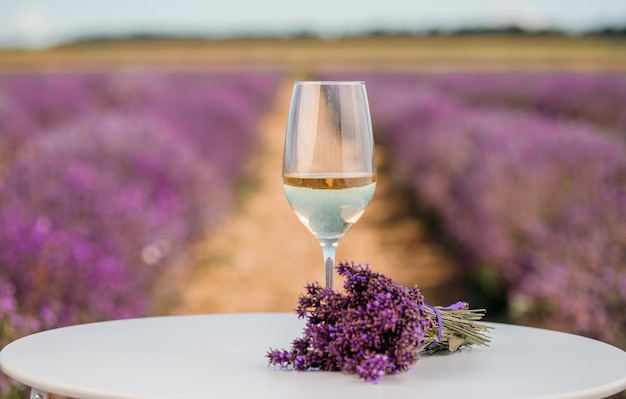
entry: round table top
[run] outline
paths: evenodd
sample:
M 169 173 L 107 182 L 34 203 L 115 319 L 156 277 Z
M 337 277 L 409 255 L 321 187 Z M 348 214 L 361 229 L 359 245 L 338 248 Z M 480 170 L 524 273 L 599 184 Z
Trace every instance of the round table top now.
M 367 383 L 354 376 L 336 372 L 284 370 L 267 364 L 266 353 L 269 348 L 289 348 L 292 340 L 301 335 L 304 322 L 293 314 L 259 313 L 157 317 L 133 319 L 86 324 L 52 330 L 24 337 L 6 346 L 0 353 L 0 368 L 10 377 L 42 391 L 77 398 L 133 398 L 141 399 L 217 397 L 222 398 L 320 398 L 401 398 L 408 397 L 431 398 L 602 398 L 626 389 L 626 352 L 607 344 L 579 336 L 534 328 L 492 323 L 492 344 L 488 347 L 468 348 L 455 353 L 422 355 L 413 369 L 405 373 L 388 375 L 378 384 Z

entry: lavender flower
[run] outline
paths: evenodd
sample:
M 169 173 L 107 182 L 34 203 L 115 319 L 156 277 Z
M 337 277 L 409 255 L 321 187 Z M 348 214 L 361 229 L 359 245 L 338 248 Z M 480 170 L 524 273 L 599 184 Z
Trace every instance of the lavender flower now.
M 302 370 L 314 368 L 329 371 L 340 371 L 357 375 L 365 381 L 379 382 L 385 374 L 407 371 L 418 359 L 417 348 L 421 346 L 424 339 L 425 331 L 433 327 L 429 312 L 425 306 L 423 297 L 417 288 L 410 289 L 395 283 L 390 279 L 363 266 L 352 263 L 340 263 L 337 270 L 346 279 L 344 286 L 345 293 L 340 293 L 316 284 L 306 286 L 306 293 L 300 297 L 296 311 L 301 318 L 306 318 L 307 322 L 302 337 L 294 340 L 290 350 L 270 350 L 267 354 L 270 364 Z
M 296 314 L 307 320 L 302 337 L 294 339 L 290 350 L 270 349 L 266 355 L 271 365 L 298 370 L 316 369 L 328 371 L 340 371 L 355 375 L 368 382 L 377 383 L 387 374 L 407 371 L 418 359 L 418 353 L 432 353 L 444 350 L 454 352 L 460 348 L 475 345 L 488 345 L 491 340 L 488 334 L 489 326 L 477 323 L 485 314 L 485 309 L 470 309 L 468 304 L 461 301 L 446 307 L 432 306 L 427 303 L 417 288 L 410 289 L 394 282 L 385 276 L 360 265 L 345 262 L 338 265 L 339 274 L 346 278 L 344 285 L 345 294 L 312 283 L 306 287 L 306 293 L 299 298 Z

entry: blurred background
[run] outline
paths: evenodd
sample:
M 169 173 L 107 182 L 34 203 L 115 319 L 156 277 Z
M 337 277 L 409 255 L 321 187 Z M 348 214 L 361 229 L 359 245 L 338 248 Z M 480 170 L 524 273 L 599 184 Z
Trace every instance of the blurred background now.
M 0 346 L 35 331 L 91 321 L 166 314 L 292 311 L 305 284 L 324 279 L 320 247 L 289 208 L 282 191 L 281 156 L 293 80 L 365 80 L 377 142 L 378 188 L 372 204 L 339 246 L 337 259 L 366 264 L 405 285 L 417 285 L 430 303 L 445 305 L 461 299 L 486 310 L 489 320 L 544 327 L 588 336 L 626 349 L 626 3 L 622 1 L 453 1 L 391 0 L 365 5 L 356 1 L 319 1 L 305 5 L 281 0 L 258 2 L 235 0 L 217 5 L 195 0 L 88 3 L 64 1 L 0 1 Z M 21 397 L 23 389 L 10 380 L 0 379 L 2 397 Z

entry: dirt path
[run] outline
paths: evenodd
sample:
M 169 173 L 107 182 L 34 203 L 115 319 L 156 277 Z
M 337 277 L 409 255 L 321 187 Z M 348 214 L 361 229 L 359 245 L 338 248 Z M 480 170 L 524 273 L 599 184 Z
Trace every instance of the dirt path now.
M 204 242 L 199 243 L 193 252 L 191 261 L 199 266 L 182 290 L 180 304 L 171 312 L 177 314 L 234 312 L 260 312 L 293 311 L 299 294 L 307 283 L 324 280 L 321 249 L 318 243 L 298 220 L 288 204 L 283 193 L 281 171 L 284 134 L 293 80 L 285 79 L 281 85 L 274 106 L 262 122 L 261 131 L 262 139 L 261 150 L 253 164 L 255 183 L 254 189 L 227 222 Z M 390 189 L 388 178 L 379 170 L 377 191 L 371 204 L 361 219 L 339 244 L 336 261 L 347 260 L 365 264 L 406 285 L 417 285 L 431 302 L 437 303 L 445 299 L 455 281 L 455 266 L 434 243 L 426 241 L 420 223 L 402 216 L 406 210 L 401 200 Z M 379 161 L 384 161 L 384 154 L 379 154 Z M 336 287 L 342 283 L 336 278 Z

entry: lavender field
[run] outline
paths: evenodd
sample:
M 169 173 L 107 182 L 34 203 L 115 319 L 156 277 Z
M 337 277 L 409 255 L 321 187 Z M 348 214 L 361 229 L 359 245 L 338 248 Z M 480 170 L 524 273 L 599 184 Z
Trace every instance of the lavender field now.
M 113 73 L 9 74 L 0 76 L 0 346 L 34 331 L 76 323 L 148 315 L 154 311 L 153 289 L 194 242 L 222 223 L 246 172 L 245 166 L 258 144 L 259 121 L 275 100 L 281 73 L 171 73 Z M 325 73 L 310 78 L 366 80 L 377 142 L 389 153 L 390 173 L 398 190 L 408 187 L 418 214 L 461 266 L 473 290 L 470 303 L 488 306 L 488 315 L 503 303 L 504 320 L 583 334 L 626 348 L 626 76 L 617 74 L 547 73 L 341 73 Z M 8 382 L 0 379 L 0 393 L 7 394 L 11 388 Z
M 176 262 L 193 242 L 223 219 L 246 172 L 245 165 L 256 145 L 259 120 L 272 103 L 280 75 L 275 73 L 107 73 L 11 75 L 0 76 L 0 346 L 34 331 L 83 322 L 150 315 L 154 308 L 152 292 L 156 283 Z M 8 383 L 0 379 L 0 391 L 5 394 L 11 389 Z
M 389 150 L 392 174 L 397 183 L 409 186 L 420 209 L 434 219 L 450 249 L 486 297 L 502 295 L 507 303 L 507 315 L 512 321 L 582 334 L 626 348 L 626 75 L 508 73 L 498 74 L 370 74 L 350 74 L 366 81 L 377 138 Z M 343 79 L 347 75 L 336 73 L 322 75 L 326 79 Z

